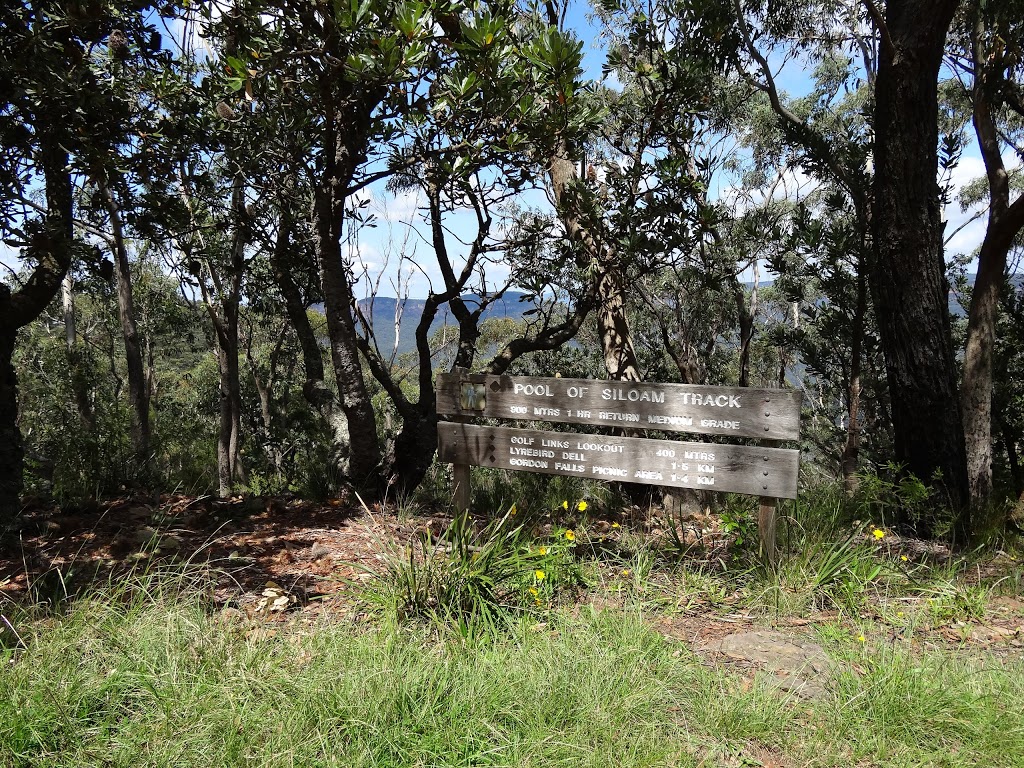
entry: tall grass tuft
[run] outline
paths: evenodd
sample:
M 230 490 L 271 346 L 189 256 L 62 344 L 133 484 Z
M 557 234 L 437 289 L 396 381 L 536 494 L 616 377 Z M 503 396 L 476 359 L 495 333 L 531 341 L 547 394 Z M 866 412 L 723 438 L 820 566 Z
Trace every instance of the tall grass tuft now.
M 367 593 L 370 602 L 384 608 L 401 622 L 423 620 L 437 627 L 454 629 L 466 639 L 499 631 L 510 619 L 549 604 L 560 588 L 579 582 L 570 547 L 536 544 L 528 537 L 523 524 L 517 523 L 514 506 L 509 512 L 476 530 L 468 513 L 457 514 L 445 531 L 437 537 L 425 530 L 408 545 L 397 551 L 393 548 L 384 555 L 385 568 L 376 575 Z

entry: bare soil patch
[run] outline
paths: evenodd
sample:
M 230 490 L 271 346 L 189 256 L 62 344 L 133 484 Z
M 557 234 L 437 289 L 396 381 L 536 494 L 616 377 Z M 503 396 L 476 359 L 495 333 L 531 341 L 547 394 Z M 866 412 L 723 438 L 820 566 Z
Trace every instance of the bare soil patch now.
M 192 563 L 211 567 L 217 579 L 215 600 L 222 605 L 251 608 L 271 583 L 291 598 L 289 607 L 322 610 L 325 602 L 334 601 L 336 610 L 343 607 L 339 598 L 371 570 L 379 569 L 382 548 L 407 540 L 420 528 L 442 528 L 445 522 L 427 516 L 406 524 L 377 506 L 367 509 L 352 498 L 320 503 L 278 497 L 217 500 L 173 495 L 152 503 L 129 498 L 69 509 L 38 505 L 27 510 L 19 522 L 19 529 L 0 544 L 0 589 L 7 598 L 21 602 L 59 599 L 136 571 L 169 563 Z

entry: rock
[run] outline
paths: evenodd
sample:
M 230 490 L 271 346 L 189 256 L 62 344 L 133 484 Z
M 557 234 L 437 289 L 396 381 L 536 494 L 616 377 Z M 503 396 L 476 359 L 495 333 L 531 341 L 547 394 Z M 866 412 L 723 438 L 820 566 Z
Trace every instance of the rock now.
M 984 644 L 990 644 L 1007 643 L 1021 636 L 1022 627 L 1013 628 L 998 626 L 983 626 L 972 626 L 968 632 L 968 639 L 974 642 Z
M 732 634 L 703 646 L 699 651 L 704 654 L 714 654 L 726 663 L 741 666 L 752 666 L 771 674 L 782 689 L 807 699 L 819 699 L 826 695 L 825 682 L 832 662 L 821 646 L 797 635 L 776 631 L 761 630 Z
M 318 559 L 332 553 L 331 548 L 320 542 L 316 542 L 309 548 L 309 559 Z

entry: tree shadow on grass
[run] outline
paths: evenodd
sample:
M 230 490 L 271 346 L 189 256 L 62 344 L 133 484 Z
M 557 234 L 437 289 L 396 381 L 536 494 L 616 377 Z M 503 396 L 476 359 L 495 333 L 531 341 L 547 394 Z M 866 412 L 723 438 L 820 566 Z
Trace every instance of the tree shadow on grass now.
M 230 604 L 249 592 L 258 595 L 272 581 L 300 604 L 335 591 L 372 559 L 374 537 L 403 536 L 403 526 L 379 507 L 366 510 L 355 497 L 317 503 L 285 497 L 214 498 L 168 495 L 155 504 L 132 498 L 120 498 L 100 503 L 60 507 L 50 504 L 30 503 L 19 520 L 17 529 L 0 541 L 0 602 L 56 607 L 79 595 L 107 587 L 132 575 L 168 568 L 204 568 L 216 579 L 215 598 L 219 604 Z

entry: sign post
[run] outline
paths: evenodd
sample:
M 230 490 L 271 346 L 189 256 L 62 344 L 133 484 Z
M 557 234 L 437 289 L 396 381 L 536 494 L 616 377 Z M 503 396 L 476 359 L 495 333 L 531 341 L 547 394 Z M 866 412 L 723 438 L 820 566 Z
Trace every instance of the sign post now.
M 758 522 L 762 548 L 770 563 L 775 564 L 776 499 L 796 498 L 799 450 L 774 447 L 781 441 L 798 440 L 801 391 L 531 377 L 510 377 L 458 372 L 439 375 L 437 385 L 437 412 L 449 419 L 438 424 L 439 458 L 454 465 L 455 502 L 459 509 L 468 509 L 470 498 L 469 467 L 473 465 L 671 487 L 751 494 L 760 497 Z M 521 429 L 501 426 L 479 426 L 468 423 L 473 417 L 593 425 L 754 439 L 758 445 L 692 442 Z

